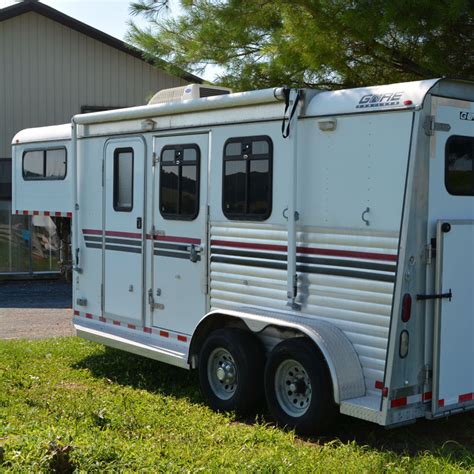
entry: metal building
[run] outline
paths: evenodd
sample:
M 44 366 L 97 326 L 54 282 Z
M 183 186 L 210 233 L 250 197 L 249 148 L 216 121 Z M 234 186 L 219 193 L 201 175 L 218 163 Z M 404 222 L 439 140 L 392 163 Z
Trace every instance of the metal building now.
M 36 274 L 58 270 L 59 247 L 55 222 L 48 216 L 11 216 L 11 141 L 16 132 L 24 128 L 69 122 L 73 114 L 144 104 L 157 90 L 183 85 L 189 82 L 202 82 L 199 78 L 183 72 L 181 77 L 173 76 L 157 68 L 142 58 L 141 53 L 123 42 L 35 0 L 27 0 L 0 10 L 0 274 Z

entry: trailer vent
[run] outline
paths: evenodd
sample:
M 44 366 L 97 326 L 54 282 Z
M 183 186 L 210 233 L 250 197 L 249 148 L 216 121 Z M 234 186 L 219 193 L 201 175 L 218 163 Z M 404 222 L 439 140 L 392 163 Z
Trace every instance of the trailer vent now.
M 152 97 L 148 103 L 150 105 L 194 99 L 209 97 L 213 96 L 229 94 L 232 92 L 231 89 L 215 86 L 205 86 L 198 84 L 189 84 L 189 85 L 166 89 L 159 91 Z

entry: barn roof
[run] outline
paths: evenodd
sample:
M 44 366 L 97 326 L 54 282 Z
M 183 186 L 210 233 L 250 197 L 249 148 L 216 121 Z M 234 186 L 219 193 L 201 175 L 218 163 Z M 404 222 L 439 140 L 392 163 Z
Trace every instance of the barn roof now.
M 143 53 L 138 49 L 118 39 L 82 22 L 36 0 L 23 0 L 22 2 L 0 9 L 0 22 L 16 17 L 29 12 L 33 12 L 57 22 L 76 31 L 92 38 L 118 50 L 148 63 L 154 66 L 156 66 L 153 62 L 144 58 Z M 202 79 L 192 74 L 182 70 L 179 76 L 184 80 L 195 83 L 203 83 Z

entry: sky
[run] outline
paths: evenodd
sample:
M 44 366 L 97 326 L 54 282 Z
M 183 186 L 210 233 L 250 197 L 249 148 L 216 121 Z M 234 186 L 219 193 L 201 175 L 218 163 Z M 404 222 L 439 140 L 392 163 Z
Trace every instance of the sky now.
M 128 27 L 128 22 L 130 19 L 129 6 L 132 0 L 40 0 L 45 4 L 100 30 L 119 39 L 124 40 Z M 180 13 L 179 0 L 169 0 L 170 7 L 169 12 L 170 15 L 176 15 Z M 201 77 L 211 81 L 215 77 L 216 68 L 209 67 Z M 10 0 L 0 0 L 0 9 L 17 2 Z M 146 25 L 146 22 L 138 17 L 133 17 L 134 21 L 141 26 Z

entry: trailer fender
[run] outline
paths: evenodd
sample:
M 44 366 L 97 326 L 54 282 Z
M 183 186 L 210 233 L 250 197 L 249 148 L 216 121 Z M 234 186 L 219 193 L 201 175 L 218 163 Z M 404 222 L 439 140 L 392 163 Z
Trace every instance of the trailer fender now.
M 364 396 L 366 391 L 363 373 L 359 358 L 352 344 L 344 333 L 333 324 L 312 318 L 302 317 L 296 317 L 292 314 L 275 316 L 268 313 L 227 310 L 212 311 L 202 318 L 193 334 L 189 351 L 189 364 L 195 368 L 197 364 L 197 355 L 202 344 L 209 333 L 220 327 L 231 326 L 245 328 L 257 334 L 270 327 L 274 327 L 284 330 L 292 330 L 311 339 L 323 356 L 327 364 L 333 385 L 334 401 L 338 404 L 345 400 Z

